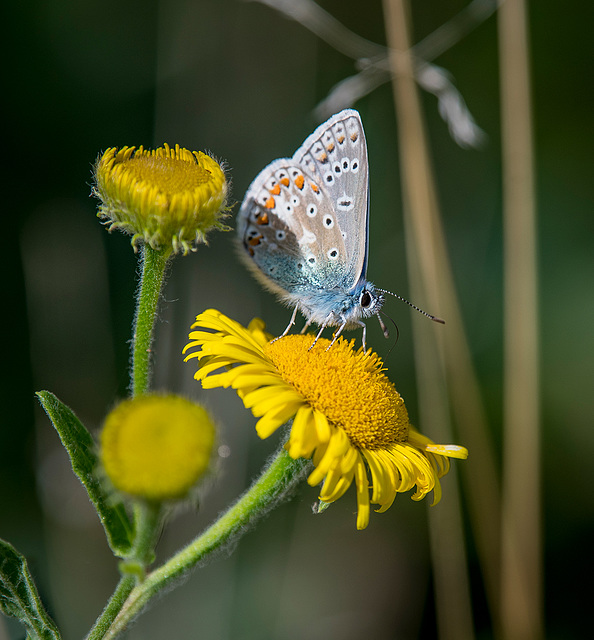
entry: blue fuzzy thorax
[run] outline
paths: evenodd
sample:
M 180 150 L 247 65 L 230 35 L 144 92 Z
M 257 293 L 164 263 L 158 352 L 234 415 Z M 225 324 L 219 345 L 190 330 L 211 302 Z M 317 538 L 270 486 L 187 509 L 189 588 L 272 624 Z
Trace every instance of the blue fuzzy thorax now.
M 341 287 L 327 288 L 310 288 L 297 294 L 282 296 L 290 306 L 298 304 L 301 311 L 308 321 L 319 325 L 340 326 L 346 322 L 346 329 L 361 325 L 360 319 L 369 317 L 378 313 L 384 302 L 383 294 L 377 292 L 375 286 L 362 278 L 350 291 Z

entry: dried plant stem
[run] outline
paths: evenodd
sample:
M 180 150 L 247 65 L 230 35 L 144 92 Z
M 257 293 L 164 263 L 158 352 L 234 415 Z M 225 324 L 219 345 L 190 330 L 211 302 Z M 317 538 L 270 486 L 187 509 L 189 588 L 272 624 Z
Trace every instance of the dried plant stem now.
M 501 84 L 504 232 L 505 335 L 504 396 L 504 451 L 501 600 L 503 633 L 506 640 L 529 640 L 543 637 L 542 605 L 540 454 L 538 369 L 539 365 L 538 340 L 536 219 L 534 189 L 534 172 L 526 8 L 524 0 L 506 0 L 499 9 L 499 45 Z
M 411 285 L 422 290 L 412 292 L 416 299 L 426 299 L 424 294 L 437 302 L 443 266 L 437 262 L 435 230 L 439 230 L 436 197 L 417 88 L 414 80 L 413 63 L 410 53 L 409 8 L 406 0 L 384 0 L 384 9 L 393 78 L 394 97 L 399 128 L 399 142 L 408 258 L 412 277 Z M 431 517 L 431 535 L 440 639 L 465 639 L 474 637 L 459 501 L 451 498 L 448 504 L 439 507 L 448 511 Z M 449 411 L 443 352 L 436 338 L 435 328 L 415 324 L 416 337 L 415 348 L 419 381 L 419 393 L 422 410 L 423 429 L 435 437 L 449 423 Z

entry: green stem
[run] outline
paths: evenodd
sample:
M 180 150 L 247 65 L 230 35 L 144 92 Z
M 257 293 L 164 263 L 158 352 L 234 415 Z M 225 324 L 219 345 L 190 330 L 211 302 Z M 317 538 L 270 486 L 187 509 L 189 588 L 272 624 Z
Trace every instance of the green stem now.
M 133 397 L 147 392 L 150 384 L 151 370 L 151 348 L 158 303 L 164 279 L 165 270 L 171 251 L 166 249 L 159 251 L 153 249 L 148 245 L 144 245 L 142 252 L 142 274 L 138 294 L 133 336 L 132 357 L 133 364 L 132 368 L 131 389 Z
M 103 638 L 124 606 L 134 586 L 144 579 L 147 565 L 152 561 L 156 541 L 159 533 L 162 513 L 160 505 L 153 503 L 135 503 L 134 510 L 136 531 L 134 545 L 127 560 L 122 562 L 120 568 L 123 574 L 116 588 L 107 605 L 88 635 L 86 640 L 99 640 Z
M 202 534 L 163 565 L 148 575 L 145 580 L 132 589 L 126 602 L 106 633 L 88 640 L 106 640 L 116 638 L 139 613 L 152 598 L 183 576 L 198 563 L 233 540 L 237 539 L 284 498 L 289 497 L 290 491 L 303 476 L 303 472 L 308 463 L 304 459 L 292 460 L 283 447 L 268 467 L 245 494 Z
M 130 593 L 133 589 L 137 581 L 135 576 L 131 575 L 124 575 L 120 580 L 117 587 L 105 608 L 88 635 L 86 640 L 101 640 L 109 630 L 114 620 L 124 605 Z
M 162 513 L 161 504 L 153 502 L 137 502 L 134 506 L 134 519 L 136 532 L 133 547 L 127 559 L 133 563 L 138 563 L 143 567 L 149 564 L 153 561 L 153 554 L 156 543 L 161 527 Z

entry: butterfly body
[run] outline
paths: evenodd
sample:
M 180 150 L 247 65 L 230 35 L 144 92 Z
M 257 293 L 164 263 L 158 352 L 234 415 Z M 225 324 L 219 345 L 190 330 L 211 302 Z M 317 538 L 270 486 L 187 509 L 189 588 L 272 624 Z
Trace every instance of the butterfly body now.
M 258 175 L 249 187 L 239 212 L 237 228 L 241 253 L 247 265 L 257 278 L 284 302 L 294 308 L 293 320 L 298 309 L 306 317 L 308 327 L 313 321 L 321 327 L 338 326 L 336 336 L 345 328 L 364 326 L 360 319 L 379 314 L 384 296 L 366 279 L 369 203 L 367 147 L 361 121 L 357 111 L 347 109 L 333 116 L 314 131 L 292 157 L 275 160 Z

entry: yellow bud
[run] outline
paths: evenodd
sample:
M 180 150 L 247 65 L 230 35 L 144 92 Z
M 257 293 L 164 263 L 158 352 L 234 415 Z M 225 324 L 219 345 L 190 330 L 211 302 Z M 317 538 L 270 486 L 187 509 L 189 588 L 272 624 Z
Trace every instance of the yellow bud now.
M 204 408 L 183 398 L 171 395 L 166 396 L 146 395 L 121 402 L 107 417 L 101 435 L 101 458 L 106 473 L 116 488 L 131 495 L 154 501 L 159 501 L 184 498 L 208 468 L 214 440 L 214 426 L 208 414 Z
M 171 248 L 174 253 L 187 253 L 196 249 L 197 244 L 206 242 L 206 233 L 214 228 L 227 229 L 220 220 L 225 216 L 228 187 L 223 168 L 211 157 L 201 152 L 192 152 L 177 145 L 173 149 L 166 145 L 153 150 L 146 150 L 142 147 L 108 148 L 95 165 L 95 186 L 93 193 L 101 200 L 98 215 L 110 229 L 117 228 L 131 234 L 134 248 L 142 241 L 156 250 Z

